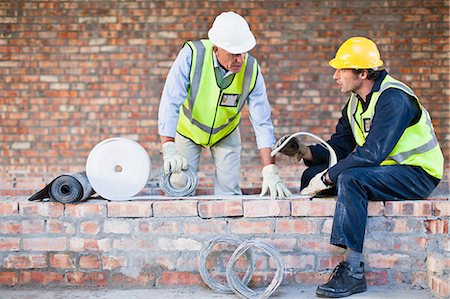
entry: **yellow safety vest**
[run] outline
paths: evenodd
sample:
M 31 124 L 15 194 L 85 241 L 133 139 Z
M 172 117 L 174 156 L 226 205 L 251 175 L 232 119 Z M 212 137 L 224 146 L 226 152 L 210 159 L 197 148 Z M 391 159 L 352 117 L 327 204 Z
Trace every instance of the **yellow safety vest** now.
M 190 85 L 187 98 L 180 109 L 180 114 L 177 126 L 177 132 L 202 146 L 212 146 L 234 131 L 239 124 L 241 115 L 241 111 L 247 100 L 249 94 L 253 89 L 255 85 L 258 69 L 258 65 L 256 59 L 252 56 L 247 54 L 240 72 L 236 73 L 229 86 L 221 88 L 217 82 L 221 79 L 216 78 L 214 67 L 212 44 L 210 40 L 200 40 L 186 43 L 192 48 L 192 60 L 190 74 Z
M 391 152 L 381 165 L 386 165 L 401 164 L 421 167 L 430 175 L 439 179 L 443 177 L 444 158 L 436 137 L 434 131 L 428 111 L 421 105 L 419 99 L 407 85 L 387 75 L 381 84 L 379 91 L 373 93 L 368 108 L 364 111 L 361 103 L 358 99 L 355 93 L 351 93 L 348 105 L 347 114 L 353 134 L 356 142 L 359 146 L 363 146 L 369 133 L 371 122 L 375 113 L 376 104 L 382 92 L 389 88 L 397 88 L 414 97 L 417 101 L 421 110 L 421 116 L 419 121 L 406 129 Z

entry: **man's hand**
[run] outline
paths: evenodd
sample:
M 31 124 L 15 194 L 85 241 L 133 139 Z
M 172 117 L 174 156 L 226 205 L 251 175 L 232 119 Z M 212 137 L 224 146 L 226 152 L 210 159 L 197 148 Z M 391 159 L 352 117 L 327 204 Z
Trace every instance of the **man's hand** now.
M 313 196 L 320 192 L 321 191 L 331 188 L 331 185 L 327 185 L 323 182 L 322 177 L 327 171 L 329 169 L 327 169 L 322 172 L 319 173 L 311 179 L 307 187 L 303 189 L 300 193 L 300 195 L 308 195 Z
M 289 140 L 289 141 L 279 152 L 290 157 L 295 161 L 299 161 L 308 153 L 309 149 L 306 145 L 295 138 L 293 138 Z M 275 145 L 273 145 L 272 149 L 278 148 L 290 135 L 288 134 L 289 135 L 285 135 L 278 140 Z
M 187 170 L 188 166 L 188 164 L 186 158 L 185 158 L 179 154 L 175 146 L 175 142 L 169 141 L 164 143 L 163 142 L 162 149 L 163 156 L 164 162 L 164 172 L 165 174 L 169 174 L 170 170 L 172 173 L 178 173 L 182 171 L 180 170 Z
M 281 178 L 279 174 L 277 165 L 273 164 L 269 164 L 264 167 L 262 171 L 263 179 L 262 191 L 260 196 L 265 196 L 270 189 L 271 199 L 283 199 L 292 195 L 292 194 L 286 186 L 284 182 Z

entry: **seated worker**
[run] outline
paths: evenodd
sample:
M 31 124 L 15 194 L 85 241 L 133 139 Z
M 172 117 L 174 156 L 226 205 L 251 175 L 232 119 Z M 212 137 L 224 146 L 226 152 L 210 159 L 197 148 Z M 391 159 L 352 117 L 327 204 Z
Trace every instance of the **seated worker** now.
M 335 70 L 333 77 L 343 94 L 348 94 L 348 99 L 336 127 L 336 131 L 328 142 L 337 154 L 338 163 L 328 169 L 328 151 L 320 146 L 307 146 L 294 138 L 280 151 L 298 161 L 302 159 L 308 167 L 302 175 L 301 184 L 302 194 L 314 195 L 325 190 L 337 192 L 336 206 L 333 221 L 330 244 L 347 249 L 346 259 L 337 266 L 327 283 L 319 286 L 316 292 L 317 296 L 339 298 L 367 290 L 364 272 L 364 265 L 361 260 L 367 219 L 368 201 L 416 199 L 427 197 L 438 184 L 443 175 L 444 158 L 436 137 L 429 114 L 411 88 L 402 82 L 393 78 L 385 70 L 379 69 L 383 64 L 376 43 L 364 37 L 352 37 L 345 41 L 339 48 L 335 56 L 329 63 Z M 287 137 L 283 136 L 275 146 L 279 146 Z

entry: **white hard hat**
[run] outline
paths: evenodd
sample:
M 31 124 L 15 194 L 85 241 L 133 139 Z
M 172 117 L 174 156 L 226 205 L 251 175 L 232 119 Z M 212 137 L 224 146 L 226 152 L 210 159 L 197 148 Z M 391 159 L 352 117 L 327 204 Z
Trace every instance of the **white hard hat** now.
M 208 32 L 208 37 L 212 42 L 216 46 L 223 49 L 228 52 L 234 54 L 239 54 L 248 52 L 257 44 L 254 36 L 250 30 L 249 26 L 245 19 L 240 15 L 230 11 L 231 12 L 224 12 L 216 17 L 212 26 Z

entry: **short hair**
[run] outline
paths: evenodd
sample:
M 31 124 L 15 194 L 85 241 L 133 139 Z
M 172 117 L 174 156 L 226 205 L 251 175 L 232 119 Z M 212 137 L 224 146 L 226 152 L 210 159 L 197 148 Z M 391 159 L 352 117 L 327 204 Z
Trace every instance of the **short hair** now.
M 368 77 L 367 75 L 368 80 L 376 81 L 380 75 L 382 71 L 383 70 L 365 69 L 352 69 L 353 73 L 356 75 L 360 74 L 361 73 L 365 70 L 368 72 Z

